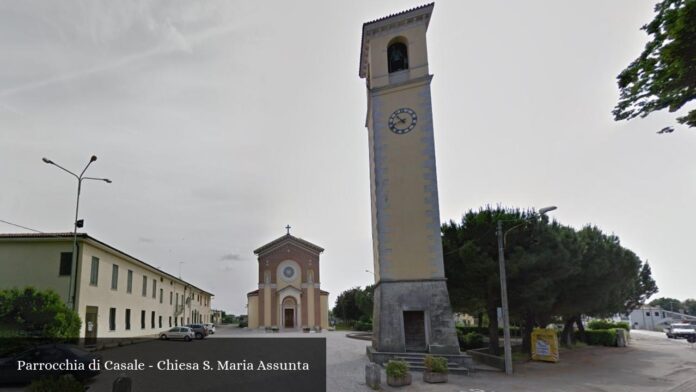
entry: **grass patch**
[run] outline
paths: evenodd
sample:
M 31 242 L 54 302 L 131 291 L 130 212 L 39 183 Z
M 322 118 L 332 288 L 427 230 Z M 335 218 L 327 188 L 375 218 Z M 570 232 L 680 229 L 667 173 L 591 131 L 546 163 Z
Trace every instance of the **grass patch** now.
M 530 359 L 530 354 L 519 351 L 517 352 L 512 352 L 512 358 L 513 362 L 522 362 L 526 361 Z

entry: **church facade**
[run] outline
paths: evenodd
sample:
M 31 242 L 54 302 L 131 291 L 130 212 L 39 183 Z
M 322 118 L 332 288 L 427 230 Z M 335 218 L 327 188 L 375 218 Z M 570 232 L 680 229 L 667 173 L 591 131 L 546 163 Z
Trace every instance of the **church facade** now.
M 320 255 L 324 249 L 307 241 L 289 234 L 289 229 L 287 234 L 264 245 L 254 251 L 258 258 L 258 289 L 247 294 L 248 328 L 269 328 L 283 330 L 309 329 L 314 330 L 327 329 L 329 325 L 328 316 L 328 292 L 320 289 Z

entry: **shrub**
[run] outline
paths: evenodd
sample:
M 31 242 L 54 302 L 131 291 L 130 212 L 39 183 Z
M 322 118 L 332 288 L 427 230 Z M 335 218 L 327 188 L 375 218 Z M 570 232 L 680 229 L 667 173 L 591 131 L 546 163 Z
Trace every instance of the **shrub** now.
M 484 347 L 484 336 L 479 333 L 473 332 L 463 334 L 458 332 L 458 338 L 460 346 L 463 350 L 474 349 Z
M 587 324 L 587 328 L 594 330 L 604 330 L 608 329 L 621 328 L 629 330 L 629 326 L 627 322 L 614 322 L 610 320 L 592 320 Z
M 395 378 L 401 378 L 405 377 L 408 373 L 409 368 L 407 363 L 402 360 L 391 360 L 387 363 L 386 370 L 387 376 Z
M 442 357 L 435 357 L 431 355 L 426 355 L 424 362 L 426 369 L 431 372 L 436 373 L 448 373 L 448 362 L 446 358 Z
M 359 321 L 355 323 L 354 330 L 359 331 L 372 331 L 372 324 L 371 322 L 367 322 Z
M 464 333 L 462 334 L 466 334 L 474 332 L 487 336 L 489 335 L 489 331 L 488 327 L 466 326 L 460 326 L 462 325 L 456 327 L 457 331 Z M 516 337 L 521 337 L 520 327 L 512 326 L 511 325 L 510 330 L 511 336 Z M 504 332 L 501 326 L 498 331 L 499 332 L 499 336 L 503 336 Z
M 76 312 L 68 308 L 59 295 L 51 290 L 38 290 L 32 287 L 26 287 L 21 289 L 17 288 L 5 290 L 0 290 L 0 323 L 5 331 L 14 331 L 14 337 L 21 337 L 25 336 L 63 339 L 78 338 L 81 324 L 79 316 Z
M 238 327 L 241 328 L 246 328 L 248 326 L 248 322 L 246 321 L 241 321 L 240 323 L 239 321 Z
M 75 379 L 72 375 L 66 375 L 56 378 L 42 378 L 38 380 L 34 380 L 27 388 L 27 391 L 32 392 L 52 392 L 56 391 L 67 392 L 84 392 L 85 388 L 83 384 Z
M 591 320 L 587 325 L 587 329 L 598 330 L 603 330 L 621 328 L 629 331 L 630 327 L 628 322 L 614 322 L 610 320 Z
M 589 329 L 585 331 L 586 343 L 589 345 L 617 346 L 617 339 L 616 328 L 611 328 L 613 329 L 593 330 Z

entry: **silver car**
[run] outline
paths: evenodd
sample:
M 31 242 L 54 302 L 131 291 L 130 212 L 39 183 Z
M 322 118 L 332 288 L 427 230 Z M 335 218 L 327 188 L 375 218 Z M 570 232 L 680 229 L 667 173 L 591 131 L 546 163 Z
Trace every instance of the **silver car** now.
M 188 327 L 174 327 L 169 330 L 161 333 L 159 336 L 161 340 L 176 339 L 183 339 L 187 341 L 190 341 L 194 339 L 195 335 L 194 331 Z
M 203 324 L 206 328 L 208 330 L 208 334 L 214 334 L 215 332 L 215 325 L 211 323 L 206 323 L 204 324 Z

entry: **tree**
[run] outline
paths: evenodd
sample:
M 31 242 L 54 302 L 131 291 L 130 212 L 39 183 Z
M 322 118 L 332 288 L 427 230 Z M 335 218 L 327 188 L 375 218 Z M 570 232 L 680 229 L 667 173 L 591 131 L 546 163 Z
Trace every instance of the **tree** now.
M 507 211 L 501 207 L 494 209 L 490 207 L 476 211 L 471 210 L 464 214 L 460 224 L 451 221 L 443 225 L 441 229 L 443 246 L 444 264 L 448 290 L 452 307 L 455 312 L 484 313 L 489 317 L 489 352 L 497 355 L 499 351 L 498 336 L 498 320 L 497 309 L 501 304 L 500 295 L 499 272 L 497 260 L 497 240 L 495 234 L 497 219 L 513 220 L 519 215 L 512 211 Z
M 654 6 L 656 14 L 653 20 L 642 28 L 651 37 L 640 56 L 618 75 L 617 80 L 620 91 L 620 98 L 613 112 L 616 121 L 648 116 L 652 112 L 667 108 L 671 112 L 677 111 L 696 97 L 696 0 L 663 0 Z M 696 127 L 696 109 L 692 109 L 684 116 L 678 117 L 677 121 L 690 127 Z M 672 128 L 668 126 L 659 133 L 672 132 Z
M 77 313 L 67 307 L 58 294 L 50 290 L 40 291 L 32 287 L 27 287 L 22 289 L 15 288 L 7 290 L 0 290 L 0 334 L 7 336 L 22 336 L 65 339 L 78 338 L 81 322 Z
M 361 318 L 362 313 L 356 302 L 357 293 L 362 290 L 358 287 L 354 287 L 341 293 L 337 298 L 334 308 L 332 310 L 334 315 L 339 318 L 344 322 L 352 321 L 356 321 Z
M 642 266 L 638 279 L 636 283 L 637 289 L 634 297 L 629 305 L 629 309 L 634 309 L 645 303 L 645 301 L 658 292 L 658 288 L 656 283 L 652 277 L 651 270 L 647 260 Z
M 686 313 L 690 315 L 696 315 L 696 299 L 686 299 L 683 303 L 684 308 Z
M 662 297 L 654 300 L 649 303 L 652 306 L 658 306 L 665 310 L 673 311 L 678 312 L 685 307 L 678 299 L 666 297 Z
M 470 211 L 465 214 L 460 224 L 451 221 L 442 226 L 442 235 L 445 270 L 452 306 L 455 311 L 472 313 L 485 312 L 489 320 L 489 352 L 498 354 L 498 337 L 497 310 L 501 303 L 496 228 L 497 220 L 503 220 L 506 234 L 505 253 L 510 319 L 522 327 L 523 348 L 527 353 L 531 349 L 531 330 L 537 326 L 543 327 L 559 317 L 564 321 L 564 343 L 571 340 L 574 323 L 583 335 L 582 315 L 603 317 L 626 312 L 636 307 L 658 290 L 652 277 L 649 265 L 641 261 L 636 254 L 621 246 L 618 237 L 604 234 L 596 227 L 588 226 L 579 231 L 539 216 L 533 211 L 487 207 L 476 212 Z
M 357 307 L 358 307 L 361 313 L 361 318 L 372 320 L 373 314 L 374 301 L 373 299 L 374 285 L 370 285 L 361 290 L 357 291 L 355 299 Z

